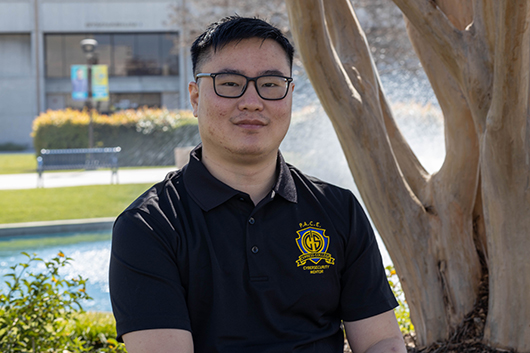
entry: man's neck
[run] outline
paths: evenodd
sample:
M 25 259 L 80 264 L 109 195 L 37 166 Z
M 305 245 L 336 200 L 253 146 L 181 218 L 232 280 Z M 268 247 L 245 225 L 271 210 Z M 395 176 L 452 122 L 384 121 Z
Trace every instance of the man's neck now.
M 272 189 L 276 180 L 276 174 L 277 154 L 268 158 L 263 158 L 258 161 L 251 163 L 234 160 L 230 161 L 218 159 L 210 155 L 203 149 L 201 161 L 212 175 L 219 180 L 237 190 L 247 193 L 251 198 L 256 206 Z

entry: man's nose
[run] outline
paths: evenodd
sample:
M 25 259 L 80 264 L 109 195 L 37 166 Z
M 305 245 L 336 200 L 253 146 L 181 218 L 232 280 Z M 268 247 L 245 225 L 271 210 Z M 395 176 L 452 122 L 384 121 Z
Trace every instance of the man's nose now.
M 259 95 L 256 88 L 256 81 L 252 81 L 248 83 L 245 93 L 240 97 L 239 106 L 239 110 L 263 110 L 263 99 Z

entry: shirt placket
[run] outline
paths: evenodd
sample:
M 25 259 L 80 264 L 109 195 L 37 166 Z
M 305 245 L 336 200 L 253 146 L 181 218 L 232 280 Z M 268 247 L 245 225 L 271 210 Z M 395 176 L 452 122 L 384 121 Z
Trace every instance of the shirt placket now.
M 247 219 L 245 239 L 246 239 L 246 253 L 249 272 L 251 282 L 264 281 L 268 281 L 269 279 L 266 270 L 266 265 L 267 251 L 270 250 L 266 248 L 265 238 L 268 226 L 264 222 L 263 217 L 259 216 L 263 214 L 263 209 L 273 198 L 274 194 L 271 194 L 254 208 Z

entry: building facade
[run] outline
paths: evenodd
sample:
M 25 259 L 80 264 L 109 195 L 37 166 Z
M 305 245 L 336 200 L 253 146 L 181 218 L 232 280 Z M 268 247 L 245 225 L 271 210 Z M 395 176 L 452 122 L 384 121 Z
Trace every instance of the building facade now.
M 32 122 L 39 113 L 50 109 L 83 108 L 85 102 L 72 99 L 71 65 L 86 65 L 87 59 L 81 48 L 80 41 L 87 38 L 94 39 L 99 43 L 95 51 L 98 64 L 108 65 L 109 79 L 109 102 L 98 102 L 98 109 L 102 112 L 145 106 L 173 109 L 188 108 L 187 85 L 191 76 L 188 49 L 179 44 L 179 25 L 176 10 L 179 0 L 0 0 L 0 144 L 11 143 L 31 147 L 32 141 L 30 136 Z

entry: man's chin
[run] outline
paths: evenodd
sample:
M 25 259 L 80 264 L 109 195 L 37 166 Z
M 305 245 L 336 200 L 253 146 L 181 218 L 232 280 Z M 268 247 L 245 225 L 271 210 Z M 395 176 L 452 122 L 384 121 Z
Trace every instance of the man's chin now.
M 274 149 L 260 147 L 254 146 L 250 146 L 244 147 L 235 148 L 230 151 L 234 158 L 246 162 L 244 163 L 249 163 L 259 161 L 266 158 L 274 158 L 277 154 L 278 148 Z

